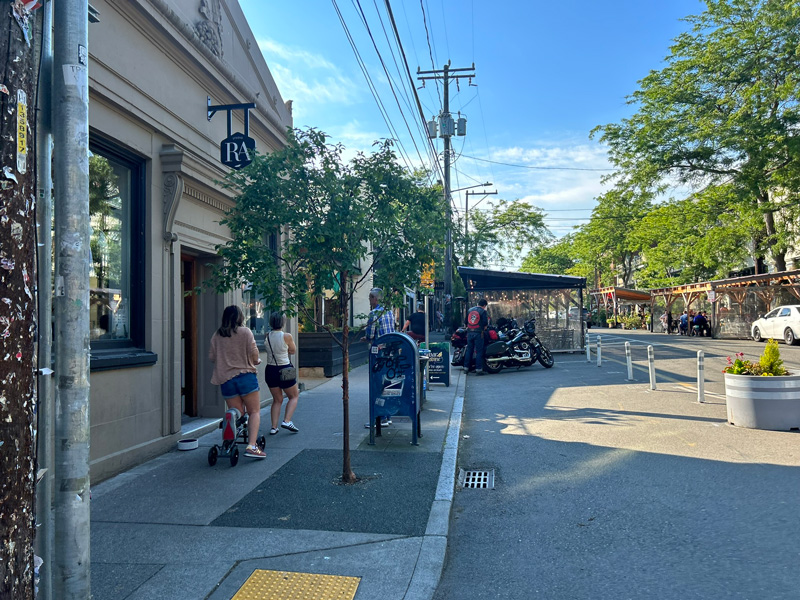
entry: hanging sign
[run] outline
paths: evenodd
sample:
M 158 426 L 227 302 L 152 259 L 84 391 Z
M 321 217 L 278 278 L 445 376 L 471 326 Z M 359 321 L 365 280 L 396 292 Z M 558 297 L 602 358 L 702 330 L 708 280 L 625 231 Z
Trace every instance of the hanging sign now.
M 422 272 L 420 284 L 422 288 L 432 288 L 434 285 L 434 273 L 435 265 L 433 261 L 432 261 L 424 265 Z
M 17 172 L 21 174 L 25 174 L 27 170 L 27 155 L 28 151 L 27 136 L 27 94 L 22 90 L 17 90 L 17 125 L 16 129 L 17 137 Z
M 255 140 L 249 137 L 249 109 L 255 108 L 255 103 L 220 105 L 211 106 L 211 98 L 207 96 L 207 118 L 209 122 L 217 111 L 224 110 L 227 114 L 227 137 L 220 143 L 220 161 L 227 166 L 236 170 L 243 168 L 252 162 L 252 158 L 255 148 Z M 232 133 L 232 110 L 244 109 L 244 132 Z

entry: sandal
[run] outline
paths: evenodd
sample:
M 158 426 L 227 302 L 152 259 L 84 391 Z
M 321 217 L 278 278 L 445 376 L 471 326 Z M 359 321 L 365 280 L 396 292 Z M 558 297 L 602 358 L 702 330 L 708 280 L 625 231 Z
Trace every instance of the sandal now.
M 270 435 L 274 435 L 278 433 L 279 433 L 279 429 L 275 428 L 271 428 L 269 432 Z
M 247 445 L 244 455 L 247 457 L 263 459 L 266 458 L 266 455 L 262 449 L 257 446 L 253 446 Z

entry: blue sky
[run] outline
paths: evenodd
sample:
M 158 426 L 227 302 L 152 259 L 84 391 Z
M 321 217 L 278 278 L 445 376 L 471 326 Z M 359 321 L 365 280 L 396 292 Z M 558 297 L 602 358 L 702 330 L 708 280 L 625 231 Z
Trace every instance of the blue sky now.
M 451 112 L 461 111 L 468 119 L 467 136 L 452 138 L 457 157 L 452 175 L 453 189 L 490 181 L 499 193 L 481 202 L 479 211 L 496 198 L 522 199 L 545 210 L 551 231 L 559 237 L 589 217 L 594 198 L 604 190 L 600 180 L 608 166 L 605 149 L 588 135 L 594 126 L 620 120 L 633 112 L 624 100 L 650 70 L 661 68 L 672 40 L 689 25 L 680 18 L 704 11 L 702 0 L 563 0 L 559 1 L 391 0 L 391 5 L 411 72 L 441 68 L 449 59 L 453 68 L 475 67 L 474 86 L 451 84 Z M 394 136 L 383 119 L 334 7 L 338 8 L 411 164 L 418 166 L 423 158 L 430 163 L 413 101 L 383 0 L 284 0 L 239 0 L 284 100 L 292 99 L 296 126 L 317 126 L 353 152 L 369 149 L 373 140 Z M 427 120 L 441 109 L 440 96 L 432 82 L 418 92 Z M 361 7 L 399 98 L 399 102 L 420 152 L 414 146 L 384 70 L 357 7 Z M 454 194 L 456 209 L 464 209 L 464 192 Z M 520 168 L 478 161 L 474 158 L 530 167 Z M 436 150 L 441 156 L 443 141 L 436 140 Z

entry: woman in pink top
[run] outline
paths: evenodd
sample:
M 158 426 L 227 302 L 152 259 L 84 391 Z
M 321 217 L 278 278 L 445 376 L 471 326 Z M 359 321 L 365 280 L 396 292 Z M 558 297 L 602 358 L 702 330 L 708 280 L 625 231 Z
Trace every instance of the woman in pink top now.
M 249 436 L 245 456 L 256 458 L 266 458 L 265 453 L 257 446 L 257 441 L 260 423 L 260 407 L 259 386 L 257 376 L 257 366 L 260 362 L 258 349 L 252 331 L 243 325 L 244 317 L 242 310 L 236 305 L 225 307 L 220 328 L 212 336 L 208 358 L 214 363 L 214 372 L 210 383 L 220 385 L 222 394 L 229 408 L 233 408 L 243 415 L 246 411 L 249 416 L 248 430 Z

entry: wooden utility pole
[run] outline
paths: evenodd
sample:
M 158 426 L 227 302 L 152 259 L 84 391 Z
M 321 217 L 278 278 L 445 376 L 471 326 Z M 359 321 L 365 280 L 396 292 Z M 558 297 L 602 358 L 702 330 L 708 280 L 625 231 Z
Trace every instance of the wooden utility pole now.
M 0 53 L 4 67 L 0 85 L 0 107 L 3 117 L 0 121 L 0 307 L 0 534 L 0 598 L 33 599 L 33 564 L 35 464 L 34 441 L 36 394 L 35 382 L 36 290 L 36 260 L 35 213 L 36 183 L 32 124 L 35 120 L 35 62 L 34 19 L 24 2 L 0 2 Z

